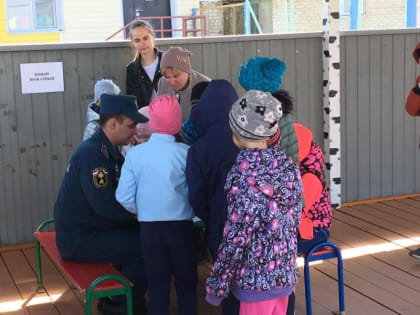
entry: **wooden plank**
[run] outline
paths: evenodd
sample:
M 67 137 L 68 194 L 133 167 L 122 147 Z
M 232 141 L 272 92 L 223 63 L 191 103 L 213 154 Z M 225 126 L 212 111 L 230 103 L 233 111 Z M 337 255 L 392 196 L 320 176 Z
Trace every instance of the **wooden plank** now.
M 203 74 L 205 74 L 211 78 L 213 79 L 217 79 L 219 78 L 217 74 L 217 69 L 215 66 L 217 63 L 217 44 L 215 43 L 209 43 L 205 45 L 205 49 L 203 49 Z
M 355 130 L 355 134 L 358 144 L 357 159 L 358 157 L 358 183 L 357 187 L 358 191 L 358 199 L 365 199 L 371 196 L 370 187 L 371 183 L 370 179 L 371 163 L 375 163 L 377 161 L 372 161 L 370 154 L 371 141 L 370 134 L 370 128 L 376 128 L 376 126 L 371 126 L 370 118 L 369 93 L 370 95 L 369 82 L 369 76 L 362 76 L 358 73 L 363 73 L 365 69 L 369 69 L 369 58 L 363 57 L 369 55 L 369 37 L 359 37 L 357 41 L 357 93 L 356 99 L 357 105 L 357 114 L 355 124 L 353 127 Z
M 45 290 L 53 301 L 60 315 L 84 314 L 84 305 L 79 294 L 78 294 L 77 290 L 69 288 L 69 284 L 63 277 L 53 264 L 46 254 L 42 252 L 43 283 Z M 24 250 L 23 253 L 33 269 L 35 270 L 36 266 L 35 259 L 35 250 Z
M 311 271 L 311 279 L 313 288 L 312 293 L 313 300 L 316 300 L 332 312 L 338 310 L 338 303 L 337 282 L 330 279 L 330 277 L 336 278 L 336 266 L 327 262 L 314 268 L 315 272 Z M 352 282 L 352 275 L 345 271 L 344 275 L 345 283 L 345 308 L 346 314 L 396 314 L 390 308 L 385 307 L 376 301 L 360 293 L 359 288 L 356 289 L 350 285 Z M 330 272 L 326 272 L 325 267 L 329 267 Z M 326 314 L 324 313 L 313 313 L 316 314 Z M 320 266 L 325 268 L 318 267 Z
M 353 207 L 347 210 L 346 209 L 346 214 L 354 216 L 362 219 L 368 222 L 371 222 L 383 227 L 392 231 L 396 229 L 404 231 L 405 235 L 408 233 L 416 233 L 418 228 L 415 222 L 411 222 L 397 216 L 391 216 L 391 214 L 385 215 L 384 211 L 376 208 L 372 206 L 362 206 Z M 387 206 L 383 206 L 384 209 Z
M 22 297 L 11 276 L 3 260 L 4 259 L 0 259 L 0 286 L 1 290 L 0 299 L 0 313 L 8 314 L 13 311 L 16 314 L 23 314 L 27 315 L 29 313 L 21 308 L 23 302 Z
M 47 174 L 51 177 L 46 179 L 49 182 L 45 184 L 47 199 L 40 207 L 46 207 L 44 208 L 39 208 L 41 220 L 37 221 L 33 220 L 32 227 L 36 226 L 47 218 L 52 217 L 53 207 L 61 181 L 68 162 L 68 154 L 66 144 L 66 131 L 64 127 L 66 119 L 64 105 L 64 98 L 63 93 L 47 93 L 48 111 L 48 115 L 51 119 L 48 120 L 46 124 L 49 131 L 49 134 L 47 138 L 48 148 L 48 152 L 46 152 L 46 159 L 43 163 L 43 168 L 48 167 L 49 170 Z M 48 51 L 47 56 L 48 60 L 57 61 L 62 61 L 63 59 L 60 51 Z
M 381 273 L 377 272 L 383 264 L 364 265 L 359 263 L 362 259 L 350 259 L 345 261 L 345 278 L 346 288 L 350 287 L 373 300 L 378 304 L 383 306 L 400 314 L 418 314 L 418 311 L 420 299 L 420 292 L 414 290 L 406 287 L 402 284 L 392 279 Z M 328 269 L 328 264 L 323 264 L 317 268 L 320 270 L 331 276 L 335 276 L 335 268 Z
M 392 37 L 389 35 L 383 35 L 381 39 L 381 72 L 382 76 L 381 81 L 381 87 L 379 91 L 381 98 L 381 125 L 379 126 L 381 134 L 387 134 L 389 129 L 392 124 L 392 109 L 393 105 L 392 94 L 393 77 L 393 71 L 392 66 L 393 62 L 392 47 Z M 393 167 L 393 157 L 390 153 L 390 149 L 393 144 L 391 136 L 387 137 L 382 136 L 380 140 L 381 142 L 381 174 L 385 174 L 381 179 L 381 186 L 382 196 L 389 196 L 393 194 L 393 180 L 392 176 L 387 175 Z
M 420 198 L 410 198 L 410 201 L 386 202 L 380 202 L 344 207 L 334 212 L 331 240 L 341 247 L 344 258 L 344 272 L 346 304 L 346 314 L 387 314 L 415 314 L 420 306 L 420 290 L 417 285 L 420 278 L 420 263 L 407 255 L 408 250 L 403 244 L 394 243 L 412 232 L 417 223 L 411 221 L 419 219 L 408 208 L 413 207 L 420 202 Z M 338 309 L 336 261 L 332 259 L 311 266 L 312 300 L 314 314 L 328 314 Z M 44 265 L 46 280 L 50 285 L 47 289 L 48 295 L 53 296 L 59 286 L 64 293 L 55 303 L 51 304 L 60 314 L 65 313 L 67 309 L 72 309 L 66 314 L 83 314 L 83 305 L 79 295 L 73 290 L 67 288 L 68 284 L 45 257 Z M 17 288 L 25 285 L 25 281 L 35 277 L 31 273 L 34 268 L 34 248 L 23 249 L 27 264 L 26 268 L 14 267 L 9 268 Z M 211 264 L 199 266 L 198 305 L 200 315 L 220 314 L 221 308 L 209 306 L 204 299 L 205 279 L 210 271 Z M 305 314 L 305 307 L 303 271 L 300 267 L 300 276 L 296 291 L 297 300 L 296 305 L 296 314 Z M 6 252 L 7 265 L 20 265 L 25 264 L 21 254 L 11 253 Z M 348 256 L 348 250 L 376 249 L 373 253 L 363 253 L 352 257 Z M 173 290 L 171 296 L 171 311 L 176 314 L 176 296 Z M 31 314 L 41 314 L 44 306 L 30 307 Z M 391 243 L 395 246 L 390 249 L 373 247 L 385 245 Z M 406 209 L 398 209 L 398 204 Z M 14 294 L 20 294 L 16 289 Z
M 357 65 L 357 38 L 350 37 L 345 38 L 346 46 L 346 59 L 342 69 L 341 76 L 345 78 L 345 86 L 342 90 L 346 90 L 346 94 L 342 95 L 341 102 L 346 105 L 342 109 L 341 115 L 343 116 L 341 129 L 343 133 L 341 137 L 344 141 L 342 148 L 342 152 L 341 156 L 343 164 L 341 177 L 342 181 L 342 194 L 345 201 L 351 201 L 360 199 L 358 196 L 359 174 L 358 170 L 359 164 L 358 156 L 357 125 L 357 100 L 355 96 L 357 93 L 357 67 L 354 66 Z
M 14 166 L 16 179 L 14 190 L 15 204 L 14 215 L 16 219 L 15 226 L 9 226 L 15 229 L 14 233 L 15 239 L 14 244 L 23 243 L 27 232 L 31 225 L 30 221 L 31 217 L 26 214 L 27 209 L 32 209 L 32 204 L 36 204 L 36 194 L 33 190 L 33 185 L 30 170 L 35 159 L 34 152 L 29 148 L 33 143 L 33 110 L 31 96 L 28 94 L 23 95 L 21 92 L 21 84 L 19 76 L 14 76 L 15 86 L 19 88 L 19 93 L 15 93 L 15 107 L 17 139 L 16 147 L 12 147 L 15 152 L 15 158 L 12 162 Z M 20 64 L 24 64 L 29 62 L 29 52 L 22 52 L 14 55 L 13 64 L 13 69 L 14 73 L 20 73 Z M 25 199 L 20 197 L 25 195 Z
M 370 165 L 369 169 L 370 187 L 371 196 L 381 196 L 381 187 L 380 176 L 376 176 L 381 173 L 381 164 L 376 162 L 381 159 L 381 139 L 383 135 L 379 127 L 381 124 L 381 99 L 379 93 L 369 93 L 370 117 L 370 124 L 371 128 L 369 129 L 370 147 L 369 153 Z M 380 58 L 369 58 L 369 67 L 365 70 L 369 69 L 368 84 L 370 91 L 379 91 L 381 82 L 381 71 Z M 381 40 L 380 36 L 372 36 L 369 41 L 369 56 L 379 56 L 381 52 L 381 48 L 380 46 Z
M 0 229 L 0 244 L 6 244 L 10 242 L 9 234 L 13 233 L 12 223 L 14 219 L 14 204 L 13 195 L 14 169 L 12 164 L 13 158 L 13 144 L 16 138 L 16 120 L 14 108 L 13 81 L 12 58 L 12 53 L 4 53 L 0 55 L 0 90 L 5 92 L 0 93 L 0 193 L 2 197 L 0 200 L 0 221 L 2 225 Z
M 407 212 L 418 217 L 420 217 L 420 200 L 413 198 L 408 198 L 410 199 L 394 200 L 390 200 L 390 201 L 385 204 L 387 204 L 394 207 L 399 211 L 407 213 Z
M 85 107 L 82 114 L 79 97 L 80 91 L 79 71 L 83 71 L 78 62 L 78 51 L 70 50 L 64 50 L 62 53 L 62 58 L 67 61 L 63 65 L 65 88 L 63 95 L 63 101 L 64 119 L 62 122 L 62 127 L 65 131 L 65 143 L 62 143 L 66 150 L 66 155 L 69 157 L 81 142 L 82 138 L 82 133 L 84 126 L 82 123 L 86 114 L 86 109 Z M 86 104 L 82 105 L 86 106 Z
M 126 66 L 132 59 L 134 57 L 128 44 L 127 47 L 123 47 L 118 49 L 108 49 L 109 61 L 110 59 L 108 74 L 107 72 L 107 77 L 113 80 L 120 88 L 123 94 L 125 93 L 126 83 Z M 99 80 L 101 78 L 95 77 Z
M 30 221 L 25 223 L 25 235 L 30 234 L 33 230 L 32 222 L 40 222 L 45 219 L 45 210 L 49 208 L 48 202 L 52 196 L 48 193 L 52 190 L 51 181 L 52 183 L 51 168 L 49 161 L 50 153 L 49 139 L 50 133 L 48 120 L 54 119 L 49 114 L 48 93 L 37 93 L 31 95 L 32 119 L 33 128 L 32 132 L 31 143 L 26 149 L 27 152 L 33 154 L 34 158 L 31 162 L 28 172 L 31 192 L 33 209 Z M 29 62 L 33 63 L 40 62 L 51 62 L 47 59 L 44 51 L 35 51 L 30 54 Z M 32 104 L 38 104 L 37 106 Z
M 3 253 L 2 256 L 10 274 L 22 298 L 22 303 L 31 314 L 37 314 L 54 315 L 58 313 L 54 305 L 50 304 L 50 299 L 46 293 L 37 293 L 37 286 L 36 277 L 34 272 L 26 258 L 21 251 L 12 251 Z

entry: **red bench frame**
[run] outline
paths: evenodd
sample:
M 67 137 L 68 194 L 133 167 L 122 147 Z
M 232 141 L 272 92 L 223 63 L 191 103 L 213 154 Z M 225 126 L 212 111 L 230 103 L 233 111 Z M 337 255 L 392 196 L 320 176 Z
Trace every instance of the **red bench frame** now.
M 100 263 L 80 262 L 66 261 L 62 259 L 57 248 L 55 239 L 56 235 L 55 231 L 46 231 L 47 226 L 55 222 L 53 219 L 48 219 L 40 224 L 34 233 L 36 246 L 36 264 L 38 292 L 46 292 L 42 280 L 41 246 L 54 264 L 71 283 L 76 288 L 85 295 L 85 315 L 91 315 L 91 305 L 92 299 L 125 294 L 127 299 L 127 315 L 133 315 L 131 282 L 127 279 L 114 267 L 109 263 Z

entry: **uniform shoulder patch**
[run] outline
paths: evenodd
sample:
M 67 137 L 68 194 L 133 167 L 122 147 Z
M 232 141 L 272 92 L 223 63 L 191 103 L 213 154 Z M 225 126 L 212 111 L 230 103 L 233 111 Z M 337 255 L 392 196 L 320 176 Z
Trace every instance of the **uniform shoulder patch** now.
M 107 186 L 108 180 L 108 172 L 106 168 L 102 167 L 96 167 L 92 172 L 92 178 L 94 186 L 98 188 L 102 188 Z

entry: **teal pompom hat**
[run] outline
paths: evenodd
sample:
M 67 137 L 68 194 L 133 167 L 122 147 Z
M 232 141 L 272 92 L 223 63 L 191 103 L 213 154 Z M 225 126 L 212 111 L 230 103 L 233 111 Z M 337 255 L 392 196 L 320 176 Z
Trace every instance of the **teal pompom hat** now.
M 243 64 L 240 67 L 238 73 L 238 80 L 240 84 L 246 91 L 251 90 L 258 90 L 273 93 L 280 89 L 282 82 L 282 77 L 286 70 L 286 66 L 284 62 L 277 58 L 272 58 L 261 56 L 257 56 L 249 59 Z

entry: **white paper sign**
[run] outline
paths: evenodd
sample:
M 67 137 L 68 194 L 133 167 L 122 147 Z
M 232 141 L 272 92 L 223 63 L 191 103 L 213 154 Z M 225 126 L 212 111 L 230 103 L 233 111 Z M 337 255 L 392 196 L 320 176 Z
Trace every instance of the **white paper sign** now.
M 20 64 L 21 78 L 22 94 L 42 93 L 55 92 L 64 92 L 63 66 L 63 62 L 50 62 L 48 63 L 38 63 Z

